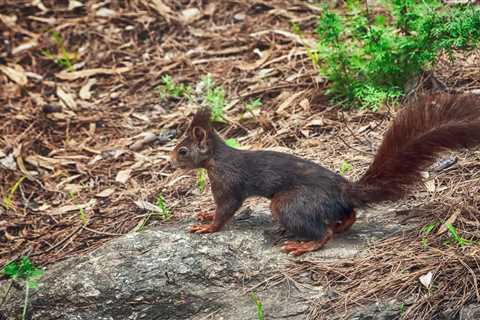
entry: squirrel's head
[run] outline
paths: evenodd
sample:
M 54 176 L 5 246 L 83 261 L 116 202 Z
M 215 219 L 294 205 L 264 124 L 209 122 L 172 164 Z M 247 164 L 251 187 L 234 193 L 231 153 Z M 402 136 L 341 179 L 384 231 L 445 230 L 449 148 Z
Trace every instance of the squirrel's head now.
M 182 140 L 175 146 L 170 155 L 171 160 L 175 166 L 182 168 L 187 168 L 192 169 L 205 167 L 206 163 L 213 155 L 213 146 L 211 136 L 213 129 L 210 122 L 211 112 L 209 108 L 203 107 L 196 112 Z

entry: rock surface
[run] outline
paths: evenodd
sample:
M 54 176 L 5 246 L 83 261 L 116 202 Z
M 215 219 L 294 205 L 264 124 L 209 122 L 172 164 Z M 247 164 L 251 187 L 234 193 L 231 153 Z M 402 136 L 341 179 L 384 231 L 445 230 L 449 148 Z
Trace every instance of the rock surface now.
M 287 257 L 274 242 L 282 237 L 264 210 L 256 210 L 252 216 L 241 214 L 221 232 L 210 235 L 193 235 L 186 232 L 189 224 L 166 226 L 156 229 L 127 235 L 112 241 L 103 247 L 87 255 L 73 258 L 50 267 L 31 299 L 31 319 L 51 320 L 56 319 L 80 320 L 153 319 L 159 320 L 176 319 L 210 319 L 241 320 L 257 319 L 257 307 L 250 292 L 255 292 L 265 311 L 265 319 L 305 319 L 309 300 L 324 293 L 321 288 L 290 282 L 280 275 L 285 265 L 298 258 Z M 380 226 L 377 218 L 369 224 L 369 214 L 364 214 L 352 230 L 331 242 L 321 251 L 306 255 L 300 259 L 333 259 L 353 257 L 367 240 L 391 232 L 391 227 Z M 11 293 L 4 306 L 6 315 L 11 317 L 19 315 L 24 293 L 19 291 Z

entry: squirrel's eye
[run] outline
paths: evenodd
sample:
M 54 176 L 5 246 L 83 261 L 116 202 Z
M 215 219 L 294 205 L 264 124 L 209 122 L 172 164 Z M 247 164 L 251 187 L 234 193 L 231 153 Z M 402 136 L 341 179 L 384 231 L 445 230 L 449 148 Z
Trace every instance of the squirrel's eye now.
M 184 147 L 180 147 L 182 148 L 179 148 L 178 153 L 180 156 L 186 156 L 188 152 L 188 148 Z

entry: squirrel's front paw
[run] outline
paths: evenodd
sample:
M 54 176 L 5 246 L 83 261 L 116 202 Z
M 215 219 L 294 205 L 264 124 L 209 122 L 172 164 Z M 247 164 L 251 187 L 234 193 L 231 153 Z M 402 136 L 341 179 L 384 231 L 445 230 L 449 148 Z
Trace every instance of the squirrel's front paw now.
M 191 233 L 201 233 L 199 234 L 208 233 L 213 233 L 217 231 L 218 231 L 219 228 L 216 226 L 212 224 L 209 224 L 205 225 L 195 225 L 191 227 L 190 232 Z
M 213 213 L 202 212 L 196 215 L 197 220 L 202 222 L 213 221 L 215 214 Z

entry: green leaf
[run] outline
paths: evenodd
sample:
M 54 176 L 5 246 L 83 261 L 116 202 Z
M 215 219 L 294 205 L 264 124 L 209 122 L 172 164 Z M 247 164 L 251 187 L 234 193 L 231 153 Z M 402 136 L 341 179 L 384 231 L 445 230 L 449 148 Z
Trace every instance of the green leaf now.
M 13 261 L 9 263 L 2 269 L 3 274 L 10 278 L 12 278 L 14 279 L 18 277 L 19 273 L 19 267 L 16 261 Z
M 28 278 L 26 282 L 28 287 L 31 288 L 38 288 L 39 284 L 36 280 L 29 279 Z
M 344 174 L 353 170 L 353 166 L 348 162 L 347 161 L 343 161 L 340 169 L 340 175 L 346 175 Z
M 205 191 L 206 185 L 206 178 L 207 174 L 206 170 L 202 168 L 197 170 L 197 185 L 198 187 L 200 192 L 202 193 Z
M 239 142 L 234 138 L 230 138 L 226 140 L 225 139 L 225 144 L 233 148 L 239 148 L 241 146 Z
M 451 236 L 457 243 L 460 247 L 462 247 L 470 243 L 468 241 L 460 236 L 457 231 L 455 227 L 451 224 L 449 222 L 446 226 Z
M 425 226 L 421 229 L 421 232 L 425 234 L 429 234 L 435 229 L 438 224 L 438 222 L 434 222 L 430 223 Z

